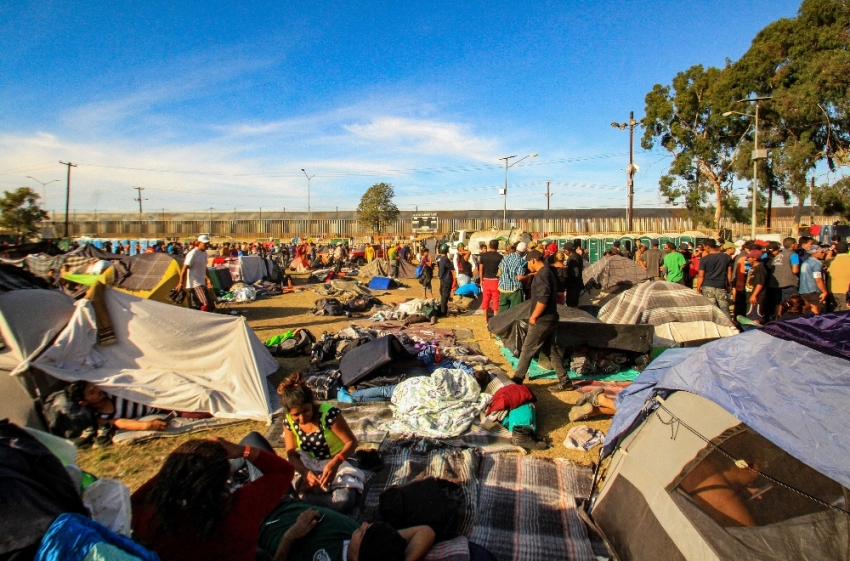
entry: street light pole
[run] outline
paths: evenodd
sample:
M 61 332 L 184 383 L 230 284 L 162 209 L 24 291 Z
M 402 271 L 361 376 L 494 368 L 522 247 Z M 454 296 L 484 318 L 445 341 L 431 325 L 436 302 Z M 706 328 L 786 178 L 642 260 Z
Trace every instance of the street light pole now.
M 506 211 L 507 207 L 508 178 L 508 169 L 512 167 L 527 158 L 532 157 L 537 157 L 538 153 L 533 153 L 528 155 L 527 155 L 514 162 L 509 164 L 509 160 L 517 157 L 516 155 L 500 158 L 500 160 L 505 160 L 505 180 L 503 192 L 504 199 L 502 230 L 507 229 Z
M 51 183 L 61 181 L 58 179 L 52 180 L 45 183 L 32 176 L 25 176 L 28 178 L 33 180 L 42 185 L 44 197 L 43 203 L 46 208 L 47 200 L 47 195 L 46 186 Z
M 317 175 L 309 176 L 304 168 L 302 168 L 302 173 L 303 171 L 308 180 L 308 195 L 307 199 L 308 206 L 307 237 L 309 237 L 309 230 L 311 226 L 312 216 L 311 212 L 310 197 L 310 191 L 311 179 Z
M 752 153 L 753 167 L 752 209 L 751 224 L 751 239 L 756 240 L 757 211 L 758 183 L 758 160 L 767 159 L 767 149 L 759 149 L 758 139 L 759 117 L 759 102 L 772 99 L 768 97 L 763 97 L 747 98 L 736 101 L 739 103 L 755 103 L 754 149 Z

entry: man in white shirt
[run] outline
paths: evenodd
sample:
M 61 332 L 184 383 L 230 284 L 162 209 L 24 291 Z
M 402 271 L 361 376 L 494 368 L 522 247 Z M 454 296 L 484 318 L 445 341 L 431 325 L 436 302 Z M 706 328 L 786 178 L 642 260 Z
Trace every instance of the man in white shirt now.
M 210 240 L 209 235 L 203 234 L 198 236 L 198 244 L 186 255 L 176 288 L 179 292 L 185 285 L 190 297 L 190 307 L 204 311 L 215 311 L 215 301 L 211 292 L 212 284 L 207 271 L 207 255 L 206 251 L 209 246 Z

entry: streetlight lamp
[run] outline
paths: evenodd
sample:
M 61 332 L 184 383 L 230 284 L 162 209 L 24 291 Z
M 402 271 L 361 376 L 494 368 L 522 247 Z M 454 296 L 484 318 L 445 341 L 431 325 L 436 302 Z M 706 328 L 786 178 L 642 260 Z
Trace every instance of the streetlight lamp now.
M 47 203 L 47 196 L 46 185 L 51 184 L 51 183 L 61 181 L 58 179 L 52 180 L 45 183 L 32 176 L 25 176 L 28 178 L 33 180 L 42 185 L 44 194 L 44 203 L 45 207 Z
M 310 225 L 312 219 L 310 201 L 310 187 L 311 179 L 317 175 L 315 174 L 312 176 L 307 175 L 307 173 L 303 167 L 302 169 L 302 173 L 303 171 L 308 180 L 308 208 L 307 237 L 309 237 L 309 233 Z
M 538 156 L 537 152 L 527 155 L 514 162 L 509 164 L 509 160 L 517 157 L 516 155 L 500 158 L 499 159 L 505 161 L 505 184 L 501 194 L 504 194 L 504 201 L 503 216 L 502 229 L 506 229 L 507 220 L 506 219 L 507 199 L 508 183 L 508 169 L 519 163 L 525 159 L 531 157 L 533 158 Z
M 757 210 L 758 176 L 758 161 L 767 159 L 767 149 L 759 149 L 758 144 L 759 102 L 773 99 L 770 97 L 755 97 L 737 100 L 737 103 L 755 103 L 754 143 L 754 148 L 752 152 L 753 168 L 752 206 L 751 229 L 751 239 L 755 240 L 756 236 Z M 725 118 L 733 114 L 739 114 L 748 117 L 750 115 L 734 111 L 728 111 L 722 114 Z
M 634 128 L 640 123 L 634 119 L 634 112 L 630 110 L 630 117 L 628 122 L 620 123 L 612 122 L 611 127 L 623 130 L 628 126 L 630 133 L 629 164 L 626 170 L 627 175 L 628 197 L 627 220 L 627 229 L 631 232 L 633 228 L 633 200 L 634 192 L 633 177 L 639 171 L 639 167 L 634 162 Z

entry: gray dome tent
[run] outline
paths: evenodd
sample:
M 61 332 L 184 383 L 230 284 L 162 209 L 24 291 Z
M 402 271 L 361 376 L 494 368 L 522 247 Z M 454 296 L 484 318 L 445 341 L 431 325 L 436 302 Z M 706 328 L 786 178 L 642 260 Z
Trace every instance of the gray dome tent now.
M 850 559 L 850 518 L 847 488 L 850 484 L 850 431 L 846 430 L 850 419 L 850 312 L 777 322 L 759 330 L 709 343 L 699 348 L 667 350 L 617 399 L 618 409 L 605 443 L 600 483 L 595 487 L 589 513 L 619 559 Z

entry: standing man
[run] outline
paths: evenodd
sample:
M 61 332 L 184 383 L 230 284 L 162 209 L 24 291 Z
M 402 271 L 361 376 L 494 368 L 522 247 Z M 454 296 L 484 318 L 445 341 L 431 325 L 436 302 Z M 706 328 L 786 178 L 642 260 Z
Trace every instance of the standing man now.
M 778 316 L 780 304 L 798 292 L 800 265 L 800 258 L 796 251 L 796 243 L 794 238 L 788 237 L 783 240 L 782 247 L 776 242 L 769 242 L 767 250 L 769 257 L 766 264 L 768 275 L 768 294 L 770 314 L 774 317 Z
M 762 261 L 763 252 L 759 249 L 750 249 L 747 255 L 746 259 L 750 266 L 747 276 L 745 285 L 748 305 L 746 318 L 758 324 L 764 324 L 767 319 L 768 314 L 765 305 L 767 299 L 766 282 L 767 273 Z
M 650 281 L 661 280 L 661 276 L 660 269 L 663 258 L 663 256 L 659 248 L 659 241 L 656 239 L 652 239 L 650 243 L 651 248 L 644 252 L 638 259 L 638 263 L 647 270 Z
M 527 256 L 529 270 L 534 276 L 531 286 L 531 299 L 534 303 L 529 322 L 529 328 L 523 343 L 518 363 L 512 381 L 521 385 L 524 381 L 532 358 L 541 350 L 547 351 L 558 378 L 559 382 L 548 389 L 553 393 L 575 390 L 563 363 L 563 358 L 556 342 L 559 318 L 557 310 L 557 280 L 555 274 L 546 263 L 542 254 L 538 251 L 530 251 Z
M 568 271 L 567 278 L 567 292 L 565 301 L 567 306 L 575 308 L 578 307 L 580 295 L 584 287 L 583 276 L 583 269 L 584 261 L 581 256 L 576 253 L 574 244 L 570 243 L 564 243 L 563 248 L 564 252 L 568 257 L 565 264 Z
M 207 272 L 207 251 L 210 241 L 209 235 L 201 234 L 198 238 L 197 246 L 187 253 L 175 290 L 181 291 L 185 285 L 190 297 L 190 307 L 204 311 L 215 311 L 215 301 L 211 294 L 212 284 Z
M 439 246 L 439 256 L 437 261 L 440 286 L 440 315 L 445 318 L 448 314 L 448 302 L 450 298 L 454 279 L 452 262 L 448 257 L 449 246 L 444 243 Z M 432 324 L 436 323 L 436 315 L 430 319 Z
M 494 316 L 498 314 L 500 297 L 499 288 L 499 270 L 503 257 L 498 251 L 498 240 L 489 240 L 489 249 L 486 253 L 482 253 L 479 258 L 479 276 L 481 279 L 481 286 L 483 294 L 482 301 L 482 309 L 484 312 L 485 326 L 489 319 L 488 309 L 492 308 Z
M 667 281 L 685 285 L 685 278 L 684 269 L 688 264 L 682 253 L 678 252 L 672 242 L 668 242 L 666 245 L 668 252 L 663 259 L 663 266 L 667 269 L 666 278 Z
M 521 242 L 518 244 L 512 244 L 508 246 L 507 253 L 502 260 L 500 265 L 501 273 L 498 284 L 499 296 L 499 313 L 516 306 L 522 302 L 523 295 L 522 282 L 526 277 L 526 263 L 521 255 L 518 251 L 519 247 L 525 248 L 525 243 Z
M 824 312 L 828 296 L 828 292 L 823 275 L 823 265 L 821 261 L 825 258 L 827 252 L 826 248 L 810 243 L 807 250 L 808 256 L 803 262 L 801 266 L 799 290 L 800 294 L 812 307 L 812 312 L 816 314 Z
M 723 313 L 732 319 L 729 310 L 729 299 L 728 288 L 732 283 L 732 262 L 730 257 L 718 247 L 716 240 L 710 238 L 704 245 L 705 254 L 700 260 L 695 284 L 696 291 L 706 297 L 720 308 Z

